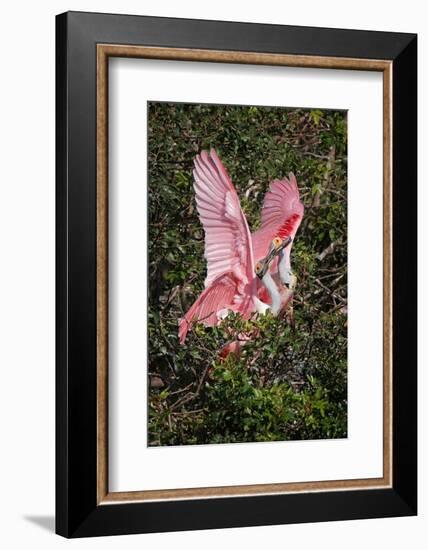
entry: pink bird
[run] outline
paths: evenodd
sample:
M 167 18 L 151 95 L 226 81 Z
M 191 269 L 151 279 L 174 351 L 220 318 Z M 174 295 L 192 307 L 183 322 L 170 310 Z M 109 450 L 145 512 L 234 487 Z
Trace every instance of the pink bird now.
M 197 208 L 205 233 L 205 257 L 207 261 L 207 273 L 204 290 L 179 323 L 179 333 L 180 343 L 184 343 L 187 333 L 197 321 L 207 326 L 217 326 L 230 311 L 238 313 L 245 319 L 249 319 L 254 313 L 265 313 L 269 309 L 275 316 L 285 307 L 292 295 L 293 275 L 291 271 L 290 256 L 292 243 L 303 216 L 304 208 L 301 202 L 295 176 L 290 173 L 288 178 L 272 181 L 265 196 L 261 216 L 261 227 L 251 234 L 236 191 L 226 170 L 213 148 L 209 154 L 204 150 L 195 158 L 193 174 Z

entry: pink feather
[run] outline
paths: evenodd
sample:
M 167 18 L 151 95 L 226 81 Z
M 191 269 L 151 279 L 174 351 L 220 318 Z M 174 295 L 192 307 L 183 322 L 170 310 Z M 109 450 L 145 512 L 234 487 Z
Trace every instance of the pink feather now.
M 266 255 L 266 248 L 277 235 L 283 237 L 290 236 L 293 240 L 303 217 L 304 207 L 301 201 L 296 179 L 294 174 L 290 173 L 288 178 L 272 181 L 268 191 L 265 195 L 261 216 L 261 227 L 252 234 L 253 249 L 255 262 Z M 272 265 L 272 270 L 276 270 L 277 262 Z M 291 250 L 291 244 L 287 249 L 288 254 Z
M 251 235 L 246 218 L 241 208 L 239 198 L 228 174 L 214 149 L 208 154 L 205 150 L 196 156 L 194 163 L 194 187 L 198 213 L 205 232 L 205 257 L 207 261 L 207 273 L 204 290 L 179 323 L 179 333 L 180 343 L 184 343 L 187 333 L 196 321 L 209 326 L 220 324 L 222 309 L 238 312 L 245 318 L 249 318 L 255 310 L 255 300 L 258 296 L 261 287 L 254 271 L 255 261 L 265 256 L 272 240 L 280 231 L 294 237 L 303 215 L 303 207 L 294 175 L 290 173 L 290 179 L 274 180 L 265 196 L 262 212 L 262 224 L 260 229 Z

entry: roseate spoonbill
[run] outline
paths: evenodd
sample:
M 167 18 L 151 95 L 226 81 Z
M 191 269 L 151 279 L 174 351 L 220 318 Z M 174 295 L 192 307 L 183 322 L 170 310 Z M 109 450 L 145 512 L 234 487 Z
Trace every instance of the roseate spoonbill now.
M 258 294 L 262 301 L 266 300 L 270 305 L 270 311 L 275 316 L 288 310 L 290 323 L 294 329 L 294 317 L 291 305 L 296 279 L 295 275 L 287 273 L 287 283 L 282 282 L 280 275 L 277 272 L 272 275 L 270 271 L 271 265 L 275 257 L 292 241 L 289 236 L 281 243 L 277 249 L 273 245 L 267 256 L 256 263 L 255 272 L 264 285 L 264 289 Z M 230 354 L 240 354 L 242 347 L 246 345 L 248 341 L 255 338 L 259 335 L 259 330 L 254 327 L 251 331 L 237 334 L 234 340 L 224 346 L 220 351 L 220 356 L 223 360 Z M 284 262 L 284 255 L 280 261 Z
M 180 343 L 184 343 L 188 331 L 194 323 L 200 322 L 207 326 L 218 325 L 227 315 L 229 311 L 237 312 L 245 319 L 249 319 L 254 312 L 263 313 L 270 309 L 275 316 L 285 304 L 286 291 L 292 282 L 290 254 L 293 239 L 302 220 L 304 208 L 301 202 L 295 176 L 290 173 L 288 178 L 272 181 L 265 196 L 261 216 L 261 227 L 251 234 L 236 191 L 227 172 L 215 150 L 211 149 L 210 153 L 203 151 L 195 158 L 193 171 L 197 210 L 205 232 L 205 257 L 207 261 L 207 273 L 204 290 L 179 323 L 179 333 Z M 285 289 L 278 289 L 278 281 L 281 286 L 285 285 Z M 271 270 L 277 281 L 273 280 Z
M 292 297 L 295 284 L 296 278 L 292 272 L 284 249 L 291 244 L 292 238 L 289 236 L 283 239 L 275 238 L 266 257 L 256 263 L 255 272 L 258 277 L 263 283 L 266 290 L 258 295 L 265 301 L 267 297 L 266 292 L 268 293 L 271 313 L 276 316 L 286 308 Z M 279 256 L 278 271 L 272 275 L 271 270 L 271 265 L 276 256 Z

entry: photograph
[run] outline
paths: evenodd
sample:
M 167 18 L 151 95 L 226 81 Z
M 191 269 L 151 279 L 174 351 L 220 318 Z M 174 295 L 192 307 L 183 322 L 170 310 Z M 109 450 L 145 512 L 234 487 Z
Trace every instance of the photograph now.
M 314 440 L 348 438 L 347 245 L 347 110 L 248 105 L 231 105 L 160 102 L 148 101 L 148 361 L 148 447 Z
M 358 550 L 379 546 L 388 550 L 418 550 L 428 546 L 428 476 L 420 472 L 427 461 L 428 381 L 424 366 L 428 361 L 426 269 L 428 193 L 419 174 L 427 158 L 420 138 L 428 124 L 428 109 L 420 109 L 428 74 L 428 22 L 422 2 L 324 2 L 209 2 L 162 0 L 143 2 L 9 2 L 2 5 L 3 84 L 0 88 L 2 144 L 0 219 L 2 230 L 0 385 L 1 453 L 0 547 L 6 550 L 74 550 L 125 550 L 313 549 Z

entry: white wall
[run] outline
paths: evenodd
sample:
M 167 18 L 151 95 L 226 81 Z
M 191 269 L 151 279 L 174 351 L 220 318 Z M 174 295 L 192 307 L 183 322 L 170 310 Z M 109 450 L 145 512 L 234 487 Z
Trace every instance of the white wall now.
M 155 548 L 213 548 L 236 545 L 250 549 L 264 547 L 351 549 L 379 545 L 389 549 L 424 547 L 428 525 L 426 505 L 427 485 L 425 471 L 420 472 L 420 517 L 411 518 L 286 526 L 84 540 L 69 543 L 53 534 L 54 484 L 54 15 L 69 9 L 153 15 L 398 31 L 420 33 L 420 87 L 425 82 L 428 20 L 420 0 L 363 2 L 305 0 L 285 3 L 274 0 L 259 2 L 220 0 L 214 2 L 165 0 L 150 1 L 110 0 L 83 2 L 58 0 L 54 1 L 3 3 L 0 21 L 1 58 L 0 101 L 0 358 L 1 377 L 0 386 L 0 545 L 8 549 L 32 547 L 58 548 L 70 543 L 80 548 L 136 548 L 145 545 Z M 420 369 L 420 465 L 426 460 L 426 439 L 422 440 L 427 409 L 422 397 L 427 390 L 425 373 Z M 426 123 L 426 111 L 421 104 L 419 112 L 421 133 Z M 426 194 L 421 186 L 420 213 L 426 211 Z M 421 134 L 419 148 L 421 161 L 420 182 L 424 181 L 421 152 L 425 149 Z M 420 281 L 426 272 L 421 263 Z M 419 244 L 421 252 L 424 244 L 421 237 Z

